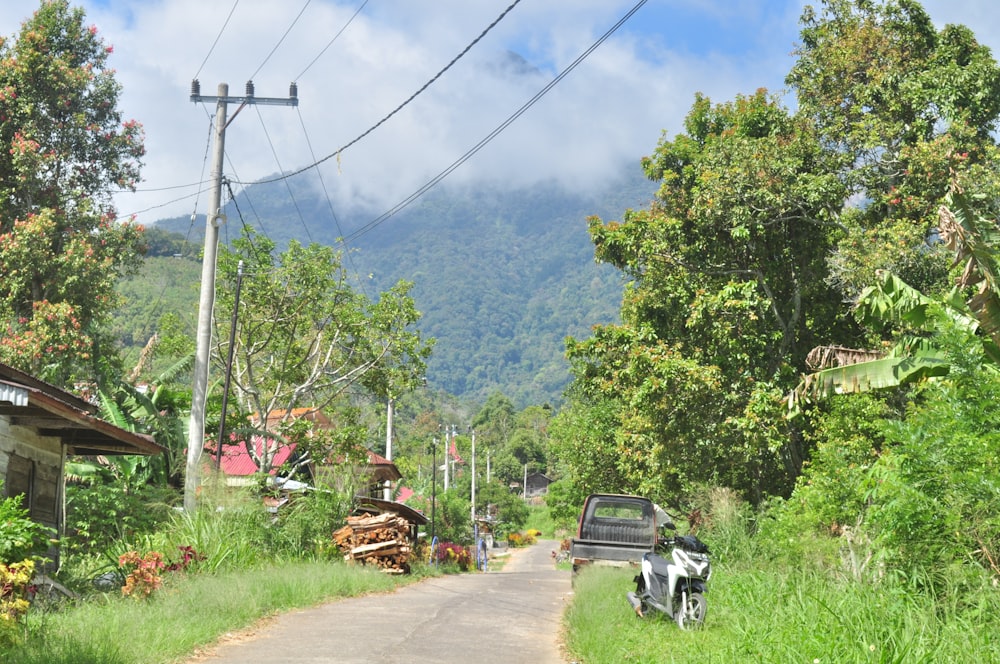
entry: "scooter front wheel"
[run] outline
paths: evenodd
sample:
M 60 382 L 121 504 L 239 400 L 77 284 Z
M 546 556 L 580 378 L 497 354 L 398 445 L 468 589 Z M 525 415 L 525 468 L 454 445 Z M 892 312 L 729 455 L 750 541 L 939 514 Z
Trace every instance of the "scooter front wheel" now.
M 690 630 L 699 629 L 703 626 L 706 613 L 707 613 L 707 604 L 703 594 L 696 592 L 692 592 L 687 594 L 684 602 L 680 602 L 680 597 L 678 597 L 678 605 L 675 616 L 678 627 L 682 630 Z

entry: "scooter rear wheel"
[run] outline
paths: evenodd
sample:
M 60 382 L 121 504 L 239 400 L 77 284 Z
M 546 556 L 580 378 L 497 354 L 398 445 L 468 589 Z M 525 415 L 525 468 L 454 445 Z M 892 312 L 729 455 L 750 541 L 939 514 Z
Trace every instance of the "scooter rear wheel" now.
M 694 630 L 699 629 L 703 626 L 706 613 L 707 613 L 707 604 L 703 594 L 696 592 L 688 594 L 684 603 L 677 608 L 675 616 L 678 627 L 682 630 Z M 680 605 L 680 598 L 678 597 L 678 602 Z

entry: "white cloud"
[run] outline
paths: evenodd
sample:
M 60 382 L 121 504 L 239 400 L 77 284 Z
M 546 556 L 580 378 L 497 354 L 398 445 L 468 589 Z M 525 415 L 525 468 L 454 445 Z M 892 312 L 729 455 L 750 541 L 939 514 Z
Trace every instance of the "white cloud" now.
M 147 152 L 143 189 L 159 189 L 203 180 L 211 105 L 194 105 L 188 99 L 191 77 L 198 75 L 204 95 L 214 95 L 219 81 L 229 82 L 230 95 L 242 95 L 246 80 L 253 76 L 258 97 L 285 97 L 292 78 L 299 78 L 299 108 L 260 106 L 244 109 L 227 130 L 227 175 L 244 180 L 261 179 L 279 170 L 271 145 L 285 171 L 312 163 L 308 141 L 318 157 L 326 156 L 364 132 L 424 84 L 504 10 L 511 0 L 433 0 L 371 0 L 332 46 L 329 42 L 357 10 L 363 0 L 312 0 L 281 46 L 264 61 L 306 2 L 240 1 L 218 43 L 211 48 L 234 3 L 227 0 L 82 0 L 89 18 L 116 49 L 112 61 L 123 87 L 122 110 L 145 125 Z M 449 177 L 449 181 L 491 180 L 518 184 L 555 177 L 582 187 L 612 176 L 653 150 L 663 130 L 676 134 L 697 90 L 720 102 L 763 86 L 778 90 L 790 65 L 802 2 L 650 0 L 619 31 L 496 139 Z M 323 167 L 325 180 L 338 208 L 362 200 L 387 209 L 458 159 L 534 95 L 633 6 L 634 0 L 524 0 L 461 61 L 396 116 Z M 968 23 L 988 45 L 1000 34 L 1000 20 L 991 2 L 926 2 L 934 21 Z M 119 198 L 120 212 L 142 211 L 140 221 L 192 212 L 194 199 L 163 205 L 193 190 L 145 191 Z M 27 0 L 7 1 L 0 6 L 0 27 L 10 36 L 38 4 Z M 504 66 L 510 50 L 538 71 L 515 76 Z

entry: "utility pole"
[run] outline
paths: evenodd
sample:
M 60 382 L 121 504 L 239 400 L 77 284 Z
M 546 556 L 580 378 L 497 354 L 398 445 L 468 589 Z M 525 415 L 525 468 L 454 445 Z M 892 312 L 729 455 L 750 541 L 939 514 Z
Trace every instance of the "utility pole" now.
M 476 458 L 475 431 L 473 428 L 471 431 L 472 457 L 471 497 L 471 518 L 474 528 L 475 526 L 475 512 L 476 490 Z
M 245 106 L 255 104 L 298 106 L 297 85 L 293 82 L 290 86 L 288 98 L 260 98 L 255 96 L 252 80 L 247 82 L 244 97 L 230 97 L 227 83 L 219 83 L 217 96 L 201 96 L 199 80 L 192 81 L 190 100 L 195 103 L 215 101 L 216 106 L 214 150 L 212 160 L 210 200 L 207 213 L 196 341 L 196 348 L 184 496 L 184 511 L 193 512 L 196 508 L 196 492 L 200 482 L 200 465 L 205 435 L 205 409 L 208 382 L 212 316 L 215 298 L 215 283 L 219 227 L 226 219 L 221 213 L 222 173 L 226 129 L 228 125 Z M 229 103 L 241 104 L 227 122 L 227 108 Z M 221 451 L 222 441 L 216 442 Z
M 431 539 L 433 540 L 435 536 L 436 522 L 436 473 L 437 469 L 436 462 L 436 438 L 432 438 L 432 492 L 431 515 Z
M 393 431 L 394 401 L 391 395 L 388 397 L 386 423 L 386 459 L 392 462 L 392 441 Z M 390 480 L 384 481 L 383 497 L 385 501 L 391 501 L 391 489 Z
M 444 433 L 444 489 L 446 492 L 449 488 L 449 461 L 450 451 L 448 427 L 445 424 Z

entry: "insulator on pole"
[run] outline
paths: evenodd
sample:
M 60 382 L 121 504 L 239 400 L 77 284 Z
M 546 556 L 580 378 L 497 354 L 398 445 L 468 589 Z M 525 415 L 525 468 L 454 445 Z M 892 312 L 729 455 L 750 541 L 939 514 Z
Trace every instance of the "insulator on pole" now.
M 250 81 L 247 81 L 245 91 L 246 89 L 245 96 L 249 98 L 254 97 L 254 85 L 251 79 Z
M 293 81 L 290 83 L 289 90 L 289 98 L 293 99 L 297 99 L 298 88 L 297 87 L 297 83 Z
M 193 97 L 200 96 L 200 83 L 198 79 L 193 79 L 191 83 L 191 96 Z

